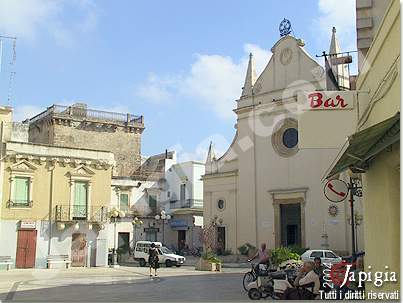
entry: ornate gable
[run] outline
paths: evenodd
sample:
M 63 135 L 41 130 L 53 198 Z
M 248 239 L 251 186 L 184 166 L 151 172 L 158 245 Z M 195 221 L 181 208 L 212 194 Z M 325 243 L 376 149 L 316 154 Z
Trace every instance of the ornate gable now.
M 284 36 L 271 48 L 273 54 L 269 62 L 254 84 L 253 90 L 255 95 L 277 91 L 279 91 L 306 84 L 311 85 L 315 87 L 323 84 L 323 88 L 325 88 L 325 76 L 323 67 L 318 64 L 303 48 L 304 42 L 300 39 L 290 36 Z
M 26 160 L 22 160 L 10 166 L 10 170 L 14 172 L 18 172 L 33 173 L 37 168 L 35 165 Z
M 73 176 L 79 177 L 81 176 L 86 177 L 90 177 L 96 173 L 85 165 L 79 165 L 79 166 L 74 169 L 74 170 L 70 172 L 70 175 Z

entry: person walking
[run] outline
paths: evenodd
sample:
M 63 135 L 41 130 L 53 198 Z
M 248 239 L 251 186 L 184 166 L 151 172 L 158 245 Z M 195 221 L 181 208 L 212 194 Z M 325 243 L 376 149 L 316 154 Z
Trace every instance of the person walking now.
M 154 275 L 157 276 L 157 268 L 159 268 L 159 262 L 158 251 L 156 247 L 155 243 L 152 243 L 149 250 L 149 256 L 148 261 L 150 268 L 150 277 L 152 277 L 152 269 L 154 269 Z

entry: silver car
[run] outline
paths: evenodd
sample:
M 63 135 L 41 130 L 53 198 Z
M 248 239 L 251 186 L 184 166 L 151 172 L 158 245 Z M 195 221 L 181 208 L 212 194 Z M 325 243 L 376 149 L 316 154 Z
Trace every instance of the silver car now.
M 342 262 L 342 258 L 336 255 L 333 251 L 329 250 L 308 250 L 301 255 L 301 260 L 304 261 L 314 261 L 315 257 L 320 257 L 322 262 L 323 263 L 327 263 L 334 264 Z

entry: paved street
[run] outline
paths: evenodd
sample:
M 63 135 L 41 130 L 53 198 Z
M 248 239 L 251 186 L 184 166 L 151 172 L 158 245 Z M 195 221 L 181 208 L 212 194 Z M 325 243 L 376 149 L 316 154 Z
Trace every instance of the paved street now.
M 192 267 L 172 268 L 161 268 L 158 278 L 149 278 L 147 274 L 147 268 L 131 267 L 121 267 L 117 269 L 102 268 L 58 270 L 13 270 L 8 272 L 0 271 L 0 299 L 9 302 L 19 301 L 30 302 L 103 301 L 101 302 L 114 301 L 124 302 L 131 301 L 236 301 L 248 300 L 246 293 L 242 290 L 242 276 L 246 269 L 227 268 L 221 273 L 216 273 L 195 271 Z

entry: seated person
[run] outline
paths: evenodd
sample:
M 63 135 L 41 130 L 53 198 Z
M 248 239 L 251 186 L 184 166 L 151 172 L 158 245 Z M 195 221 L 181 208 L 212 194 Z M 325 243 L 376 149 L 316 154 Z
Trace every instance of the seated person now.
M 314 268 L 314 263 L 310 261 L 304 263 L 303 267 L 300 270 L 295 280 L 294 285 L 304 287 L 304 285 L 311 284 L 312 282 L 314 283 L 313 292 L 316 295 L 318 295 L 320 286 L 319 276 L 315 273 Z
M 303 299 L 307 300 L 314 299 L 319 293 L 320 284 L 319 277 L 314 270 L 314 263 L 310 261 L 304 262 L 303 267 L 300 269 L 294 282 L 294 286 L 297 288 L 287 288 L 283 295 L 283 299 L 289 300 L 296 299 Z

